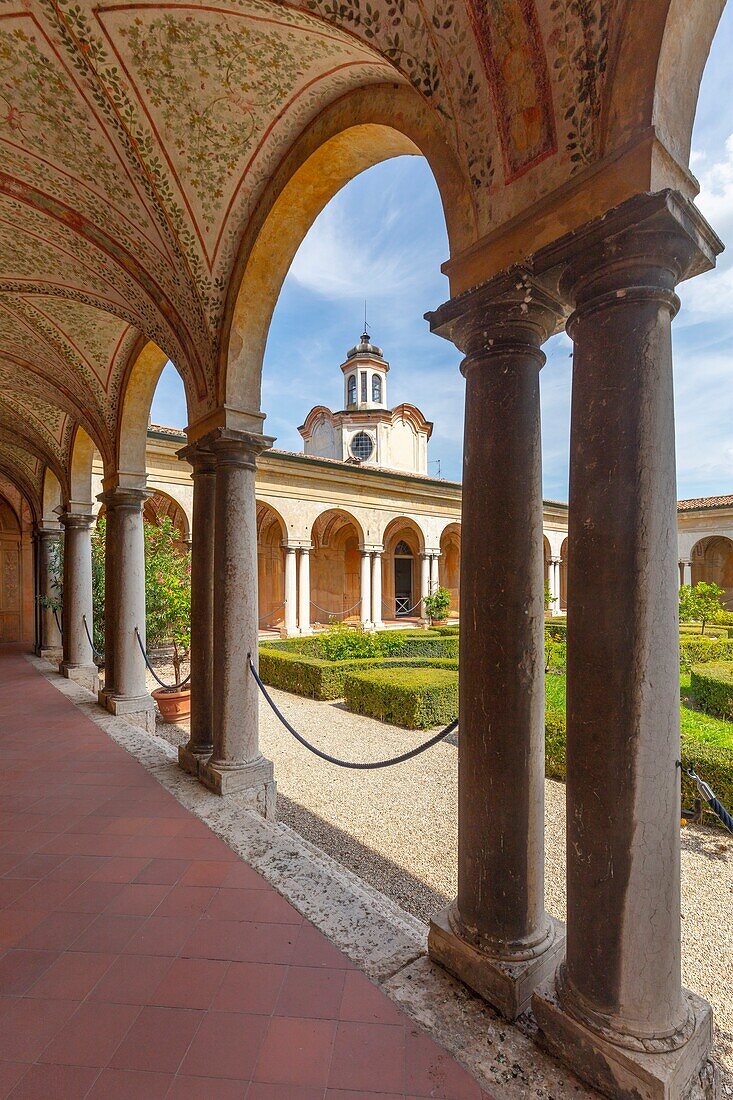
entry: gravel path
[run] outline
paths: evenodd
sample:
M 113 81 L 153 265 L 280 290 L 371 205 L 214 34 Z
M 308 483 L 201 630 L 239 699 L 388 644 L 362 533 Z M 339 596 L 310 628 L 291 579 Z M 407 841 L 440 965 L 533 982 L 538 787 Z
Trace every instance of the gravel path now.
M 406 764 L 375 772 L 352 772 L 323 763 L 298 745 L 277 721 L 268 706 L 261 701 L 261 751 L 274 761 L 278 790 L 278 817 L 423 921 L 456 894 L 457 750 L 455 743 L 442 743 Z M 690 827 L 682 831 L 683 980 L 685 984 L 708 999 L 714 1007 L 717 1027 L 716 1056 L 723 1067 L 726 1094 L 733 1097 L 733 990 L 729 989 L 733 965 L 733 839 L 715 829 Z M 330 754 L 356 760 L 379 759 L 405 750 L 427 738 L 427 733 L 400 730 L 347 712 L 340 704 L 319 702 L 273 690 L 272 696 L 297 729 Z M 563 784 L 546 781 L 546 907 L 552 915 L 565 919 L 565 794 Z M 176 744 L 186 739 L 183 729 L 159 724 L 159 732 Z

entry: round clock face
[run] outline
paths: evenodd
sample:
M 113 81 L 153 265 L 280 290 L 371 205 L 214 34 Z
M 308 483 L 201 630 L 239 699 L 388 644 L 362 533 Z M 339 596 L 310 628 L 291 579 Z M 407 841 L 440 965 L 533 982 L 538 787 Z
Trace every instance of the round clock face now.
M 361 461 L 367 460 L 372 454 L 374 447 L 372 439 L 366 432 L 361 431 L 354 436 L 351 442 L 350 448 L 353 456 Z

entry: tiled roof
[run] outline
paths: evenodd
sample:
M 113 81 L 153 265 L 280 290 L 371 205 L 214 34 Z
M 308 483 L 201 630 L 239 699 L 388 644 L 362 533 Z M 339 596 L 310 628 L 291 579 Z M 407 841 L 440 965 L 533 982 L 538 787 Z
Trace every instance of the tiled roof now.
M 678 511 L 687 511 L 725 507 L 733 507 L 733 495 L 724 495 L 722 496 L 714 496 L 702 498 L 694 498 L 678 501 Z

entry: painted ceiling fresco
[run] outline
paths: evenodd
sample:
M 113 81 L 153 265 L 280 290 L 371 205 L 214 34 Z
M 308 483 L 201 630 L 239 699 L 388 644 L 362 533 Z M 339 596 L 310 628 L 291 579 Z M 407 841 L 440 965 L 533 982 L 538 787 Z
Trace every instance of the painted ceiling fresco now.
M 217 357 L 226 297 L 240 239 L 265 185 L 297 136 L 320 111 L 354 87 L 389 82 L 412 86 L 433 109 L 469 183 L 481 233 L 501 223 L 596 158 L 608 38 L 623 0 L 295 0 L 221 0 L 215 4 L 68 0 L 7 0 L 0 9 L 0 362 L 3 380 L 21 363 L 31 365 L 34 379 L 48 378 L 56 399 L 86 409 L 91 427 L 113 439 L 120 382 L 127 356 L 140 332 L 160 346 L 184 375 L 193 412 L 215 405 Z M 14 383 L 18 401 L 29 388 L 27 379 Z

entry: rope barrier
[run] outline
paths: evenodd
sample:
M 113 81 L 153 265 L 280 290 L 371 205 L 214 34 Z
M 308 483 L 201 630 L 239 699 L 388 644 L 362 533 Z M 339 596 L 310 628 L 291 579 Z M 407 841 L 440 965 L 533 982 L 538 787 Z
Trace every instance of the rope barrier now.
M 95 648 L 92 636 L 91 636 L 85 615 L 82 616 L 84 626 L 88 641 L 91 647 L 94 659 L 101 662 L 104 662 L 104 654 L 101 653 Z
M 321 607 L 313 601 L 311 601 L 311 605 L 324 614 L 328 615 L 331 617 L 336 617 L 340 615 L 346 616 L 361 606 L 361 599 L 351 607 L 345 611 L 333 612 Z
M 716 797 L 710 786 L 700 778 L 692 767 L 685 768 L 679 760 L 677 763 L 681 770 L 691 778 L 696 784 L 698 791 L 701 796 L 708 804 L 713 813 L 715 813 L 727 830 L 733 834 L 733 817 L 725 808 Z
M 304 738 L 283 715 L 269 694 L 255 667 L 250 653 L 248 659 L 250 670 L 264 697 L 279 720 L 298 742 L 322 760 L 340 767 L 355 770 L 374 770 L 402 763 L 420 754 L 436 744 L 455 731 L 459 724 L 457 719 L 427 741 L 416 747 L 402 754 L 385 760 L 370 762 L 350 762 L 332 756 L 319 749 Z
M 422 604 L 422 597 L 413 606 L 398 613 L 395 607 L 395 615 L 398 617 L 406 616 L 410 614 Z M 392 601 L 388 601 L 383 598 L 382 603 L 384 608 L 391 610 Z
M 258 618 L 258 623 L 262 622 L 266 619 L 271 617 L 278 611 L 286 607 L 284 602 L 279 605 L 267 613 L 263 615 Z
M 187 675 L 183 681 L 172 685 L 167 684 L 161 680 L 152 666 L 143 644 L 138 628 L 135 627 L 135 634 L 146 665 L 148 669 L 160 687 L 167 691 L 173 692 L 181 689 L 187 685 L 191 678 L 191 672 Z

